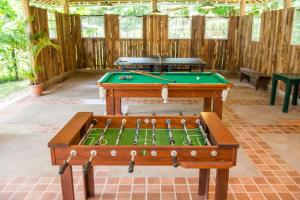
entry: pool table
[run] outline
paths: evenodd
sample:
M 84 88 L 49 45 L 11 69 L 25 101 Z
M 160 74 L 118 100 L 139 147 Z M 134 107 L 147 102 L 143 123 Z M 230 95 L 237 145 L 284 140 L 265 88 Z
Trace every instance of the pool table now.
M 146 73 L 156 77 L 140 74 L 134 71 L 129 72 L 107 72 L 98 82 L 100 98 L 106 99 L 106 114 L 111 115 L 121 115 L 121 98 L 127 97 L 128 98 L 137 97 L 154 98 L 152 97 L 162 98 L 164 103 L 167 103 L 167 98 L 204 98 L 203 110 L 208 112 L 213 111 L 221 118 L 222 116 L 222 101 L 226 100 L 227 91 L 231 88 L 232 84 L 218 73 L 206 72 L 180 72 L 152 73 Z M 125 77 L 129 77 L 132 79 L 120 80 Z

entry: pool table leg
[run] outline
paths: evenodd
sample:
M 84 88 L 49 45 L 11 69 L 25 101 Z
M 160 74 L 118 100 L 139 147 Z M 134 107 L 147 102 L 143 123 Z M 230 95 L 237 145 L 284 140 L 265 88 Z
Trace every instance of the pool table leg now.
M 198 194 L 205 199 L 208 199 L 209 195 L 209 187 L 210 173 L 210 169 L 200 169 L 199 172 L 199 181 L 198 190 Z
M 61 175 L 60 176 L 61 185 L 62 193 L 62 198 L 65 199 L 71 200 L 75 200 L 74 189 L 73 181 L 72 166 L 70 165 L 68 166 L 67 166 L 63 174 Z
M 95 195 L 94 182 L 94 177 L 93 166 L 90 166 L 90 169 L 89 169 L 87 174 L 85 175 L 83 175 L 83 184 L 84 194 L 85 198 L 87 198 Z
M 203 109 L 204 112 L 211 112 L 211 104 L 212 98 L 204 98 Z
M 106 93 L 106 114 L 109 115 L 115 115 L 115 101 L 113 93 L 114 93 L 113 90 L 107 90 Z
M 222 119 L 222 92 L 218 92 L 218 95 L 217 96 L 213 98 L 213 111 L 217 114 L 220 119 Z
M 122 115 L 121 108 L 121 97 L 114 97 L 114 103 L 115 115 Z

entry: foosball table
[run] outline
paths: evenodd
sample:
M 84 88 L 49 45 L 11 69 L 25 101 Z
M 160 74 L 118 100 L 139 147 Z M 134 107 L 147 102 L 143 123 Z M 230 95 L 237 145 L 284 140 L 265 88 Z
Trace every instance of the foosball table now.
M 134 168 L 140 165 L 149 166 L 171 166 L 175 167 L 180 166 L 186 168 L 199 168 L 199 185 L 198 192 L 204 199 L 208 199 L 210 173 L 210 169 L 217 169 L 216 176 L 215 200 L 226 200 L 228 187 L 229 169 L 236 165 L 237 151 L 239 145 L 235 139 L 222 123 L 215 113 L 211 112 L 204 112 L 197 116 L 104 116 L 95 116 L 90 112 L 80 112 L 75 115 L 55 136 L 48 144 L 51 153 L 52 165 L 60 165 L 59 170 L 63 199 L 68 200 L 75 199 L 74 192 L 72 169 L 73 165 L 82 165 L 84 194 L 86 198 L 95 195 L 94 184 L 94 177 L 93 166 L 98 165 L 128 165 L 128 172 L 133 174 Z

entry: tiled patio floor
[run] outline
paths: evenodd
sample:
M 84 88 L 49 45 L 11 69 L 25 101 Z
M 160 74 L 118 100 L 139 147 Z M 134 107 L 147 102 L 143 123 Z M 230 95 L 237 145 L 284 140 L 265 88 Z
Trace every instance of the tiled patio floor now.
M 300 172 L 289 162 L 288 158 L 289 154 L 285 155 L 279 153 L 275 146 L 269 146 L 264 136 L 273 137 L 277 135 L 300 135 L 300 106 L 291 106 L 289 114 L 282 115 L 281 111 L 281 107 L 272 107 L 268 105 L 268 94 L 263 91 L 256 91 L 245 85 L 233 87 L 232 92 L 224 106 L 223 115 L 223 121 L 241 145 L 241 149 L 245 151 L 258 172 L 257 176 L 230 177 L 229 190 L 228 199 L 245 200 L 249 199 L 258 200 L 293 200 L 300 199 Z M 123 200 L 127 199 L 172 200 L 200 199 L 197 195 L 197 174 L 193 177 L 156 177 L 132 177 L 128 176 L 120 177 L 109 177 L 108 174 L 111 168 L 98 166 L 95 171 L 95 185 L 96 195 L 94 199 L 114 199 Z M 0 177 L 0 200 L 14 200 L 61 199 L 59 176 L 39 177 L 17 176 L 19 177 Z M 257 114 L 258 122 L 251 120 L 235 111 L 237 106 L 242 106 L 246 113 L 249 105 L 256 106 L 263 106 L 264 110 L 251 111 Z M 81 169 L 77 167 L 74 170 L 74 181 L 77 199 L 83 199 Z M 81 99 L 69 99 L 49 96 L 43 103 L 65 104 L 80 103 Z M 147 99 L 141 100 L 126 99 L 122 101 L 126 104 L 153 104 L 160 103 L 160 100 Z M 172 99 L 169 103 L 196 105 L 200 103 L 199 99 L 191 100 L 180 99 L 176 100 Z M 41 132 L 49 129 L 47 124 L 34 124 L 33 127 Z M 214 199 L 214 178 L 211 178 L 210 185 L 210 199 Z M 260 121 L 260 115 L 266 115 L 274 121 Z M 53 134 L 61 125 L 56 124 L 52 129 Z M 65 84 L 72 89 L 75 87 L 69 81 Z M 30 101 L 43 101 L 43 99 L 30 98 Z M 153 166 L 154 171 L 160 169 Z M 6 131 L 0 130 L 0 134 Z M 279 99 L 280 105 L 283 100 Z M 239 164 L 235 167 L 241 167 Z M 249 92 L 249 96 L 245 95 Z

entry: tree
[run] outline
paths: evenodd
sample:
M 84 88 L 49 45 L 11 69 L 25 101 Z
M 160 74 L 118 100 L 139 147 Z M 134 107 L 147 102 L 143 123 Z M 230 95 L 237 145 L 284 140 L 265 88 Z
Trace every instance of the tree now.
M 27 21 L 23 20 L 18 17 L 16 11 L 14 11 L 8 0 L 1 0 L 0 3 L 0 55 L 1 53 L 0 60 L 0 67 L 6 67 L 10 73 L 9 76 L 11 76 L 16 80 L 20 79 L 19 73 L 19 69 L 18 65 L 20 60 L 24 57 L 24 53 L 28 45 L 28 41 L 25 29 Z

